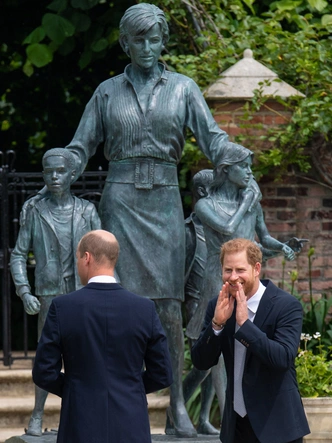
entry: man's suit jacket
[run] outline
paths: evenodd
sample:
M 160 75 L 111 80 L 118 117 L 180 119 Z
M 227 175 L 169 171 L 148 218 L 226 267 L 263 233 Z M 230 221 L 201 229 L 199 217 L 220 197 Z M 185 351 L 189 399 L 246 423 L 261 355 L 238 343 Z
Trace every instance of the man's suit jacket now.
M 91 283 L 83 288 L 70 294 L 56 297 L 52 302 L 37 349 L 33 373 L 33 380 L 39 387 L 62 397 L 62 405 L 57 443 L 151 443 L 146 394 L 170 386 L 172 379 L 170 360 L 166 337 L 152 301 L 129 292 L 116 283 Z M 60 371 L 64 362 L 64 373 Z
M 210 301 L 207 310 L 203 330 L 198 341 L 192 349 L 192 362 L 199 369 L 207 369 L 217 364 L 219 356 L 222 351 L 224 357 L 227 374 L 227 382 L 226 401 L 220 436 L 222 443 L 233 443 L 235 424 L 235 414 L 233 405 L 234 363 L 234 338 L 240 341 L 247 349 L 242 385 L 245 403 L 249 420 L 256 435 L 261 443 L 286 443 L 310 433 L 297 384 L 294 363 L 298 350 L 302 325 L 302 307 L 298 300 L 293 296 L 278 288 L 271 281 L 262 281 L 266 289 L 261 300 L 253 323 L 248 319 L 235 334 L 235 308 L 232 316 L 227 322 L 219 337 L 214 334 L 211 324 L 216 304 L 217 297 Z

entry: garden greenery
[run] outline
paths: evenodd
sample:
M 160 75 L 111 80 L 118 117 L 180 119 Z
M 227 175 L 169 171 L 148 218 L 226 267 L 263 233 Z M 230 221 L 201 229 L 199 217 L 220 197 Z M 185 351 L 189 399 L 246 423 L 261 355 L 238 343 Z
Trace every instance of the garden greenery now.
M 285 0 L 273 2 L 260 2 L 253 0 L 183 1 L 165 0 L 162 5 L 168 15 L 173 31 L 168 53 L 163 57 L 167 64 L 172 68 L 195 79 L 202 88 L 215 81 L 219 74 L 238 61 L 246 48 L 252 49 L 255 58 L 278 74 L 279 77 L 305 94 L 305 98 L 298 98 L 285 102 L 279 99 L 292 113 L 289 122 L 261 137 L 273 147 L 260 151 L 255 150 L 255 143 L 246 146 L 256 151 L 257 161 L 255 167 L 256 179 L 265 174 L 274 174 L 277 178 L 294 166 L 305 174 L 310 168 L 310 160 L 305 150 L 313 141 L 315 137 L 330 141 L 332 132 L 332 5 L 323 0 Z M 249 125 L 254 113 L 266 103 L 267 97 L 262 96 L 262 90 L 258 88 L 252 101 L 247 103 L 244 125 Z M 200 160 L 201 156 L 196 154 L 192 147 L 192 143 L 188 143 L 183 162 L 190 166 Z M 236 141 L 241 142 L 244 138 L 237 137 Z
M 246 48 L 251 48 L 256 59 L 277 73 L 279 77 L 305 94 L 305 98 L 297 98 L 284 104 L 293 114 L 288 123 L 265 135 L 269 148 L 256 152 L 255 174 L 257 178 L 265 174 L 279 176 L 293 166 L 306 173 L 311 166 L 306 148 L 317 140 L 331 141 L 332 117 L 332 3 L 325 0 L 259 0 L 150 0 L 164 10 L 169 22 L 171 34 L 163 59 L 168 68 L 192 77 L 202 89 L 216 80 L 223 71 L 241 59 Z M 0 71 L 4 79 L 0 93 L 0 140 L 2 148 L 28 150 L 30 163 L 39 161 L 42 151 L 51 146 L 64 145 L 70 141 L 85 104 L 99 82 L 122 71 L 128 60 L 118 45 L 118 24 L 124 10 L 135 2 L 130 0 L 109 3 L 101 0 L 54 0 L 37 9 L 32 7 L 36 0 L 27 0 L 22 8 L 14 8 L 18 0 L 4 0 L 4 18 L 7 9 L 12 16 L 18 16 L 17 25 L 8 30 L 9 22 L 5 20 L 0 43 L 1 62 Z M 187 187 L 187 172 L 201 160 L 202 154 L 197 150 L 195 141 L 189 133 L 182 162 L 181 187 Z M 256 110 L 266 105 L 266 99 L 258 88 L 253 100 L 247 104 L 244 124 L 249 124 Z M 19 18 L 24 13 L 24 20 Z
M 301 338 L 302 348 L 295 360 L 296 371 L 299 390 L 302 397 L 328 397 L 332 396 L 332 357 L 331 359 L 332 346 L 325 346 L 321 344 L 317 345 L 316 348 L 319 352 L 315 353 L 312 350 L 308 349 L 308 344 L 313 339 L 320 341 L 320 335 L 318 332 L 312 335 L 302 333 Z

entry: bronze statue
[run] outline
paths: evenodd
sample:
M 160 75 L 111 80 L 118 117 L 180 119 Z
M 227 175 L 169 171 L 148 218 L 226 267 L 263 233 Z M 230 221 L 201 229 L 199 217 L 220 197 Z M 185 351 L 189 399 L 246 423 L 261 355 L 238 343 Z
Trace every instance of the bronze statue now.
M 185 288 L 185 308 L 186 324 L 188 324 L 195 312 L 199 303 L 204 272 L 207 256 L 207 252 L 203 225 L 195 212 L 192 212 L 189 217 L 185 220 L 186 244 Z M 185 403 L 191 398 L 197 387 L 200 383 L 200 411 L 197 429 L 198 434 L 215 435 L 219 435 L 219 431 L 210 422 L 210 412 L 213 399 L 215 395 L 215 391 L 212 384 L 212 379 L 210 371 L 201 371 L 193 367 L 184 380 L 183 387 Z M 200 199 L 208 196 L 209 188 L 213 180 L 213 169 L 204 169 L 195 174 L 192 180 L 193 186 L 193 195 L 196 202 Z M 188 338 L 190 349 L 194 341 Z
M 187 335 L 197 340 L 203 324 L 204 315 L 208 301 L 220 292 L 221 284 L 221 270 L 219 256 L 221 247 L 226 241 L 236 238 L 246 238 L 253 241 L 258 237 L 262 251 L 269 258 L 283 253 L 286 260 L 293 260 L 296 252 L 300 252 L 303 245 L 304 239 L 291 238 L 288 242 L 283 243 L 272 237 L 267 230 L 261 205 L 257 200 L 253 205 L 254 195 L 252 188 L 252 181 L 254 180 L 251 169 L 253 158 L 253 152 L 242 146 L 234 143 L 228 142 L 225 147 L 214 170 L 214 180 L 210 187 L 209 195 L 196 203 L 195 210 L 204 227 L 208 254 L 200 304 L 187 328 Z
M 188 416 L 184 403 L 182 381 L 184 346 L 181 307 L 184 296 L 185 239 L 182 204 L 178 187 L 177 170 L 185 140 L 185 131 L 187 127 L 194 133 L 200 148 L 213 163 L 228 139 L 227 134 L 218 127 L 196 83 L 186 76 L 167 70 L 157 61 L 170 35 L 164 12 L 152 4 L 141 3 L 131 7 L 126 11 L 120 23 L 120 44 L 131 60 L 123 74 L 109 79 L 99 85 L 86 107 L 73 139 L 67 147 L 76 156 L 77 176 L 82 173 L 89 159 L 101 144 L 109 164 L 109 170 L 99 208 L 103 228 L 113 233 L 118 239 L 121 249 L 117 270 L 122 284 L 127 289 L 154 300 L 169 343 L 174 381 L 170 389 L 170 401 L 169 418 L 178 437 L 195 437 L 197 433 Z
M 191 130 L 204 154 L 215 164 L 228 140 L 227 134 L 219 128 L 211 113 L 199 88 L 193 80 L 183 75 L 168 71 L 158 60 L 170 35 L 164 12 L 153 4 L 141 3 L 128 8 L 120 22 L 120 44 L 131 60 L 124 73 L 105 81 L 99 85 L 87 105 L 72 141 L 66 148 L 75 155 L 76 179 L 83 172 L 90 157 L 102 146 L 104 154 L 109 163 L 109 170 L 99 207 L 99 213 L 103 228 L 113 233 L 119 241 L 121 252 L 117 266 L 117 272 L 123 287 L 155 301 L 157 310 L 166 333 L 171 354 L 174 381 L 170 388 L 170 408 L 167 414 L 177 437 L 195 437 L 197 433 L 190 420 L 185 407 L 183 394 L 182 379 L 184 348 L 181 307 L 184 296 L 185 237 L 182 204 L 178 186 L 177 167 L 181 157 L 187 127 Z M 261 196 L 258 187 L 252 183 L 254 202 Z
M 70 191 L 70 186 L 75 174 L 75 160 L 73 155 L 70 151 L 60 148 L 54 148 L 46 152 L 43 157 L 43 175 L 46 186 L 49 192 L 35 204 L 25 206 L 25 213 L 20 222 L 21 224 L 16 244 L 12 252 L 10 261 L 11 271 L 18 296 L 22 299 L 25 311 L 31 315 L 38 314 L 38 340 L 42 330 L 50 304 L 55 296 L 74 291 L 82 286 L 75 266 L 75 252 L 79 241 L 83 234 L 95 229 L 100 229 L 101 225 L 95 206 L 86 200 L 73 196 Z M 35 405 L 28 425 L 27 434 L 37 436 L 42 435 L 42 421 L 47 392 L 35 386 Z M 36 262 L 35 271 L 35 295 L 32 295 L 27 273 L 27 258 L 31 248 Z

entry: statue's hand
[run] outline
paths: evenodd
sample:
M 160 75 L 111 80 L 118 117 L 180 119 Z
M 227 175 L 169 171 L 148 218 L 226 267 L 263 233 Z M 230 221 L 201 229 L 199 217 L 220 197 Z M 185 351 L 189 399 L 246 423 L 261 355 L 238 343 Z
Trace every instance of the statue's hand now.
M 284 243 L 287 245 L 294 251 L 297 253 L 301 252 L 302 249 L 304 245 L 304 243 L 310 241 L 307 239 L 299 239 L 295 237 L 292 238 L 286 242 Z
M 251 203 L 248 209 L 248 212 L 252 212 L 251 211 L 256 204 L 262 199 L 262 195 L 259 186 L 253 176 L 248 185 L 247 190 L 251 190 L 253 194 L 253 198 Z
M 292 248 L 291 248 L 285 244 L 283 245 L 282 251 L 284 254 L 285 259 L 290 261 L 295 259 L 295 253 Z
M 22 227 L 25 223 L 26 217 L 26 215 L 29 209 L 33 208 L 39 200 L 40 200 L 45 196 L 48 191 L 46 186 L 44 186 L 37 194 L 26 201 L 23 205 L 21 212 L 20 219 L 20 223 Z
M 23 304 L 24 304 L 24 308 L 27 313 L 27 314 L 32 315 L 38 314 L 40 310 L 40 303 L 38 299 L 34 296 L 30 294 L 26 293 L 25 293 L 22 298 Z

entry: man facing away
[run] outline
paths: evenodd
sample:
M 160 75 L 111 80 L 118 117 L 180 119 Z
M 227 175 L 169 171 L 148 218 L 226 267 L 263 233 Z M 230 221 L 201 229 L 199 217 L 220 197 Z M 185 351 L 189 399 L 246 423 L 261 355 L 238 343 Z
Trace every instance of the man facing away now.
M 199 339 L 192 349 L 192 362 L 199 369 L 208 369 L 218 363 L 219 355 L 223 353 L 227 375 L 227 385 L 226 400 L 220 436 L 221 443 L 302 443 L 302 437 L 310 432 L 297 385 L 294 361 L 298 350 L 302 325 L 302 307 L 296 298 L 277 287 L 269 280 L 259 280 L 262 258 L 261 249 L 250 240 L 238 238 L 224 243 L 221 250 L 222 279 L 224 283 L 219 295 L 209 302 L 202 331 Z
M 33 373 L 34 382 L 43 389 L 62 397 L 62 404 L 57 443 L 150 443 L 151 439 L 146 394 L 169 386 L 172 382 L 171 364 L 166 337 L 155 308 L 153 301 L 129 292 L 115 282 L 114 271 L 119 252 L 119 245 L 113 234 L 102 230 L 96 230 L 88 233 L 81 238 L 77 250 L 77 268 L 84 288 L 69 294 L 57 297 L 52 301 L 37 349 Z M 64 363 L 64 372 L 60 371 Z

